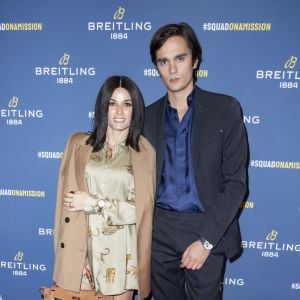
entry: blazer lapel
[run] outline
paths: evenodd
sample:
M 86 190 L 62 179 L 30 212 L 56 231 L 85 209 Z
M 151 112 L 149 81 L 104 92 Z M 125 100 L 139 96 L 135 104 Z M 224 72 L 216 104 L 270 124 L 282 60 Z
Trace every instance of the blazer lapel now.
M 81 190 L 88 191 L 88 187 L 85 178 L 84 173 L 86 165 L 92 152 L 92 147 L 89 145 L 84 144 L 82 143 L 81 142 L 76 150 L 75 157 L 75 165 L 76 171 L 75 169 L 76 174 L 80 174 L 80 176 L 76 176 L 79 190 Z
M 135 201 L 136 211 L 136 221 L 137 231 L 138 231 L 142 216 L 147 195 L 148 179 L 148 175 L 149 171 L 146 167 L 147 156 L 145 152 L 141 147 L 140 152 L 137 152 L 130 147 L 130 151 L 132 163 L 133 174 L 134 178 L 135 195 L 136 203 Z
M 207 111 L 205 109 L 203 105 L 202 93 L 200 88 L 196 87 L 195 111 L 194 112 L 192 127 L 192 157 L 193 165 L 196 167 L 198 158 L 198 154 L 200 150 L 201 143 L 203 139 L 205 132 L 206 128 L 205 127 L 207 115 Z
M 162 170 L 163 164 L 163 158 L 164 146 L 163 148 L 164 142 L 164 127 L 165 113 L 166 107 L 167 97 L 166 95 L 158 105 L 157 108 L 156 118 L 154 121 L 154 123 L 156 127 L 156 134 L 155 138 L 156 138 L 155 144 L 156 154 L 156 169 L 157 167 L 156 174 L 156 179 L 157 185 L 156 185 L 158 188 L 158 183 L 161 177 Z

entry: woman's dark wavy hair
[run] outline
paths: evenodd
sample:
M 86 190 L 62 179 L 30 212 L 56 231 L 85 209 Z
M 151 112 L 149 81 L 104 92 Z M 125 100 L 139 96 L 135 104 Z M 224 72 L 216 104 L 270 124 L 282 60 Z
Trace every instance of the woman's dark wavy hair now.
M 195 70 L 194 75 L 194 82 L 197 80 L 196 72 L 199 68 L 202 61 L 202 49 L 198 40 L 196 34 L 192 28 L 186 23 L 182 22 L 177 24 L 168 24 L 158 29 L 154 34 L 151 40 L 150 45 L 150 51 L 151 59 L 154 65 L 157 66 L 156 61 L 156 53 L 165 43 L 170 37 L 179 36 L 183 38 L 187 44 L 188 48 L 192 51 L 192 59 L 194 63 L 198 58 L 198 63 Z
M 128 77 L 124 76 L 112 76 L 108 77 L 100 89 L 97 97 L 95 107 L 95 113 L 92 131 L 85 144 L 90 144 L 93 148 L 93 152 L 99 151 L 105 143 L 108 124 L 108 110 L 111 97 L 114 91 L 119 87 L 121 87 L 127 90 L 132 100 L 132 117 L 126 142 L 126 145 L 130 145 L 134 150 L 139 151 L 138 141 L 143 127 L 144 117 L 144 110 L 145 108 L 142 94 L 135 82 Z

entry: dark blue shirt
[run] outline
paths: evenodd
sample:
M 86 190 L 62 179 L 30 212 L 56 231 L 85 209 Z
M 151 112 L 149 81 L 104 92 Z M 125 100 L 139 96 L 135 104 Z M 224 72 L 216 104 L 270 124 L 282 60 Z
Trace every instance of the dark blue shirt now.
M 194 111 L 194 91 L 187 97 L 188 109 L 180 123 L 177 110 L 171 107 L 169 100 L 166 106 L 164 126 L 164 156 L 161 180 L 158 189 L 158 194 L 156 202 L 156 206 L 165 209 L 183 212 L 203 212 L 204 210 L 200 200 L 198 196 L 194 180 L 192 163 L 191 150 L 192 122 Z

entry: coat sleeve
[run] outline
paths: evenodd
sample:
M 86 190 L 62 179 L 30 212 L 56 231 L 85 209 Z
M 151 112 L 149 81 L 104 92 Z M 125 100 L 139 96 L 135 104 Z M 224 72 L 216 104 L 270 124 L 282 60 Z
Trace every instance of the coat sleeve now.
M 149 164 L 150 175 L 149 184 L 149 194 L 152 201 L 152 207 L 154 208 L 155 197 L 156 189 L 156 152 L 152 146 L 150 145 L 149 145 L 151 149 L 149 151 L 149 160 L 148 158 Z
M 63 197 L 64 177 L 64 171 L 66 163 L 69 157 L 69 154 L 71 150 L 71 145 L 72 135 L 68 140 L 67 144 L 66 144 L 62 159 L 60 166 L 58 178 L 57 194 L 56 199 L 55 213 L 54 222 L 54 251 L 56 252 L 59 233 L 61 229 L 61 214 L 63 207 L 62 208 Z
M 210 201 L 211 205 L 206 211 L 203 222 L 203 228 L 200 233 L 202 236 L 215 246 L 216 246 L 236 217 L 242 201 L 244 199 L 247 189 L 247 167 L 248 147 L 245 128 L 241 114 L 241 109 L 239 103 L 235 100 L 230 102 L 227 117 L 223 131 L 222 148 L 221 179 L 221 187 L 217 196 Z

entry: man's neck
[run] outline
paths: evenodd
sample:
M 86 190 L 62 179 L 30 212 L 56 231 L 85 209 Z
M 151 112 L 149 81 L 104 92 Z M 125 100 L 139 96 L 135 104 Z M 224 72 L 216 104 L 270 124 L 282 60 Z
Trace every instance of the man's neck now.
M 188 107 L 187 100 L 187 98 L 191 93 L 194 87 L 194 86 L 190 89 L 178 92 L 172 92 L 168 91 L 168 98 L 170 103 L 172 107 L 178 110 L 180 110 L 184 109 Z
M 191 93 L 194 87 L 190 90 L 188 90 L 180 92 L 168 92 L 168 98 L 171 105 L 171 106 L 177 110 L 179 120 L 180 122 L 183 118 L 188 109 L 188 105 L 187 98 Z

